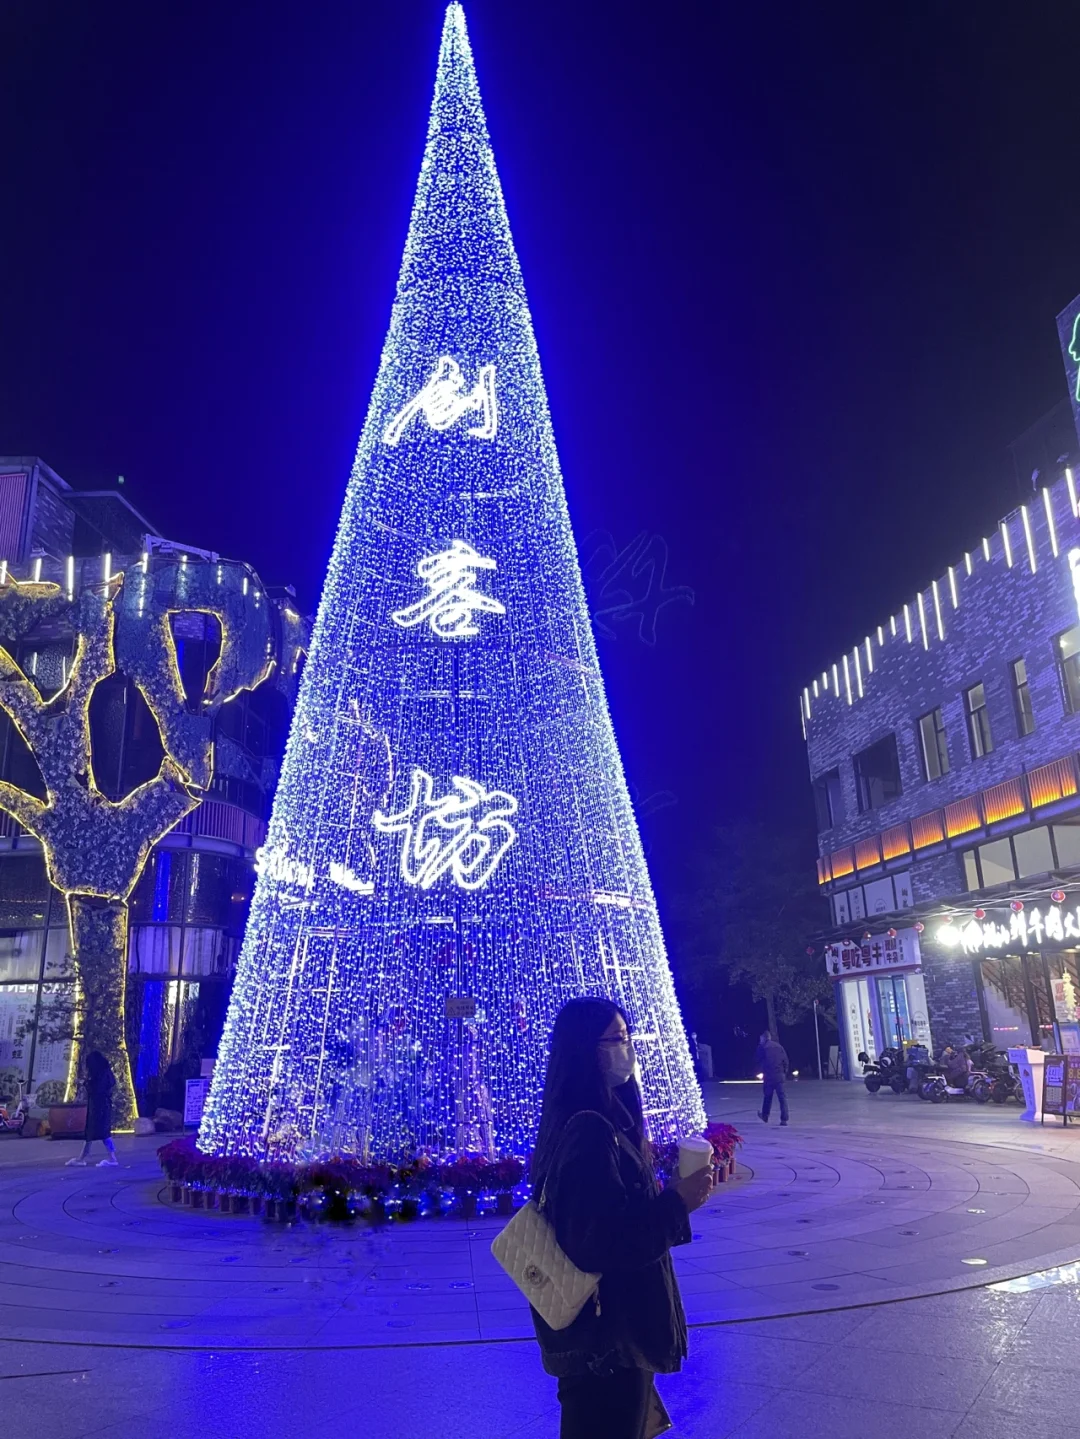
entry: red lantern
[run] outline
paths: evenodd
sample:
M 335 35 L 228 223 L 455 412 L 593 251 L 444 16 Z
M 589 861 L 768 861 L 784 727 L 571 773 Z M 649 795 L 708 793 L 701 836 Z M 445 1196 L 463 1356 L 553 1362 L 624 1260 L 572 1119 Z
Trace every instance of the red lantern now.
M 1051 899 L 1057 904 L 1061 904 L 1065 902 L 1066 896 L 1064 891 L 1060 889 L 1056 889 L 1051 894 Z
M 887 936 L 892 939 L 895 939 L 897 935 L 897 930 L 890 927 L 887 932 Z
M 1024 903 L 1020 900 L 1015 900 L 1011 902 L 1010 909 L 1015 913 L 1021 913 L 1024 909 Z
M 975 909 L 974 916 L 976 920 L 981 920 L 985 918 L 985 910 L 980 907 Z
M 862 937 L 863 941 L 867 941 L 871 939 L 871 932 L 868 930 L 863 933 Z
M 806 947 L 806 955 L 813 956 L 816 952 L 815 947 L 811 945 Z
M 921 921 L 917 921 L 914 926 L 916 933 L 920 934 L 924 932 L 925 925 Z

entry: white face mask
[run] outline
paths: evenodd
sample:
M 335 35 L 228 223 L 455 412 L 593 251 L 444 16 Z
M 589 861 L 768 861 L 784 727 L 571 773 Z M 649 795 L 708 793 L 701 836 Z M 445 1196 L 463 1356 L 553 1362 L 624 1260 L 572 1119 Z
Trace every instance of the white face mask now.
M 629 1038 L 623 1043 L 600 1042 L 599 1049 L 601 1070 L 608 1085 L 613 1088 L 625 1083 L 634 1075 L 636 1068 L 636 1057 L 632 1042 Z

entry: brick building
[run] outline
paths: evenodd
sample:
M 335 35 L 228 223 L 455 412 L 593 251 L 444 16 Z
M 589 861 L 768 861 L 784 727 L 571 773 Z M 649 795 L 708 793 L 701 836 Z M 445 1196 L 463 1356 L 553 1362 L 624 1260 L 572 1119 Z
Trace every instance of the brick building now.
M 214 774 L 207 797 L 154 847 L 131 897 L 127 995 L 128 1047 L 141 1108 L 179 1103 L 185 1074 L 198 1073 L 200 1053 L 212 1053 L 222 1025 L 253 883 L 255 850 L 262 843 L 296 685 L 298 620 L 291 591 L 267 589 L 246 565 L 243 591 L 265 596 L 270 606 L 273 661 L 267 681 L 224 704 L 214 723 Z M 64 897 L 49 884 L 41 843 L 0 811 L 0 1101 L 12 1098 L 21 1083 L 36 1091 L 39 1103 L 55 1101 L 63 1092 L 71 1046 L 62 1019 L 73 983 Z M 220 566 L 219 556 L 165 539 L 116 491 L 76 491 L 36 456 L 0 459 L 0 585 L 11 579 L 53 581 L 74 595 L 101 583 L 103 562 L 115 573 L 135 565 L 152 578 L 177 564 Z M 157 772 L 163 752 L 158 727 L 138 689 L 122 672 L 98 683 L 88 715 L 95 782 L 110 800 L 119 800 Z M 195 706 L 222 644 L 217 622 L 194 608 L 173 614 L 171 625 L 177 665 L 185 693 Z M 11 656 L 45 697 L 60 691 L 71 671 L 74 635 L 61 623 L 28 633 Z M 0 780 L 42 795 L 42 776 L 27 745 L 4 711 L 0 711 Z
M 914 1038 L 939 1051 L 946 1043 L 984 1036 L 998 1043 L 1080 1047 L 1076 1005 L 1080 990 L 1080 532 L 1076 434 L 1061 407 L 1013 447 L 1029 500 L 999 521 L 951 566 L 807 685 L 800 698 L 819 828 L 818 877 L 833 917 L 824 960 L 836 983 L 842 1045 L 849 1074 L 860 1072 L 853 1056 Z M 1080 297 L 1058 318 L 1071 393 L 1080 393 L 1076 358 Z

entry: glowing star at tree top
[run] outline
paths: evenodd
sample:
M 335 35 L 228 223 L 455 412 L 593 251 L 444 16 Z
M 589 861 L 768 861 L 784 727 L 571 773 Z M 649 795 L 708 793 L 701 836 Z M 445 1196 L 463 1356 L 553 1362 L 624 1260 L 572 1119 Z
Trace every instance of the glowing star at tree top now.
M 504 616 L 505 608 L 499 601 L 476 590 L 477 569 L 494 570 L 497 562 L 481 555 L 467 543 L 455 540 L 447 550 L 421 560 L 417 565 L 415 573 L 428 586 L 428 594 L 412 605 L 393 612 L 391 618 L 401 628 L 410 628 L 428 621 L 433 632 L 441 638 L 457 638 L 477 635 L 479 630 L 473 618 L 478 612 Z
M 470 392 L 465 390 L 465 379 L 460 366 L 452 357 L 444 356 L 438 360 L 434 372 L 420 391 L 399 410 L 386 427 L 383 438 L 387 446 L 396 446 L 413 420 L 422 414 L 433 431 L 446 431 L 466 415 L 479 412 L 483 417 L 481 424 L 467 428 L 467 434 L 480 439 L 490 440 L 495 436 L 498 424 L 498 413 L 495 389 L 495 366 L 491 364 L 481 366 L 476 384 Z
M 434 780 L 421 769 L 413 769 L 409 800 L 404 810 L 392 815 L 376 814 L 372 823 L 383 834 L 402 834 L 400 873 L 406 883 L 427 890 L 446 873 L 463 890 L 479 890 L 489 881 L 518 834 L 508 818 L 517 812 L 518 800 L 503 791 L 486 789 L 483 785 L 464 777 L 453 777 L 454 789 L 437 801 L 433 796 Z

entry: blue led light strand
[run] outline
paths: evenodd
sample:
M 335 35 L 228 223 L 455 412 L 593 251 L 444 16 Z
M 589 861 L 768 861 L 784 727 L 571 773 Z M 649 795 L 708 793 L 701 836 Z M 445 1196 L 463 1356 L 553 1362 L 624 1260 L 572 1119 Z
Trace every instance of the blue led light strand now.
M 420 1149 L 524 1154 L 535 1130 L 548 1038 L 556 1012 L 571 995 L 605 993 L 623 1004 L 634 1028 L 651 1131 L 660 1140 L 702 1128 L 705 1119 L 595 652 L 532 326 L 484 118 L 461 6 L 447 8 L 427 141 L 390 327 L 349 483 L 300 690 L 199 1145 L 205 1151 L 299 1160 L 339 1153 L 392 1160 Z

